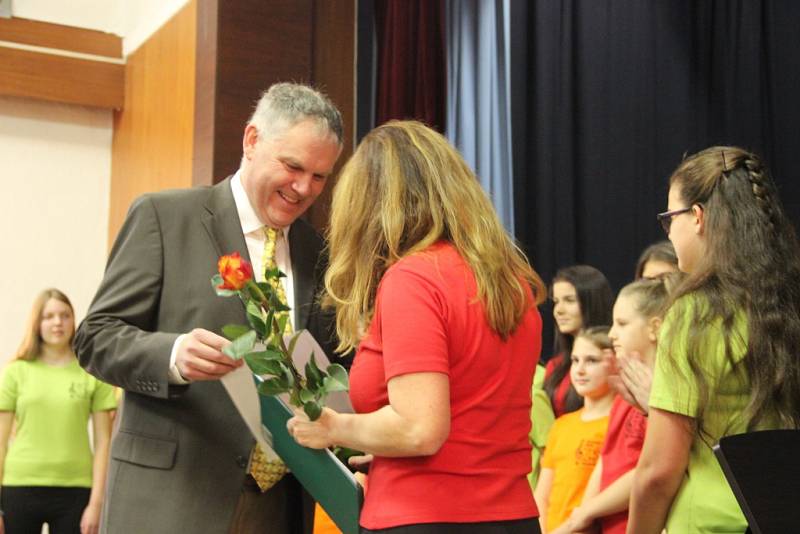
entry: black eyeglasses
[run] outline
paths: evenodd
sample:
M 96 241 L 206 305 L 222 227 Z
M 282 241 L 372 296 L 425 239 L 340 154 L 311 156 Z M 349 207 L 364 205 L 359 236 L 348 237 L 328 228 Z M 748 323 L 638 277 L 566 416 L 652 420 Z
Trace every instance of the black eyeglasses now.
M 694 207 L 686 207 L 657 214 L 657 219 L 666 234 L 669 235 L 672 221 L 673 217 L 691 211 Z

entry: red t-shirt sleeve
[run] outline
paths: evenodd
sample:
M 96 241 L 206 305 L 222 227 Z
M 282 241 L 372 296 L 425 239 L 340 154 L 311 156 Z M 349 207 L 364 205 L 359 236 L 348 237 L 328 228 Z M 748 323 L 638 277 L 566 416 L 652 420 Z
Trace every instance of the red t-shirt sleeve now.
M 399 266 L 386 273 L 381 283 L 381 333 L 383 348 L 384 368 L 386 381 L 395 376 L 417 372 L 441 372 L 449 375 L 449 354 L 447 338 L 447 308 L 442 287 L 436 283 L 435 274 L 421 273 L 404 266 Z

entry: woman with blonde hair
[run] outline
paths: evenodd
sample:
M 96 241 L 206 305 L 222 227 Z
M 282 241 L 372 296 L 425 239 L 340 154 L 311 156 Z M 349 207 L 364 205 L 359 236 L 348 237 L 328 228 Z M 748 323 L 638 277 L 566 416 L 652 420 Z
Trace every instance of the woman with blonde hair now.
M 673 295 L 660 332 L 649 406 L 648 430 L 634 477 L 628 532 L 640 534 L 667 532 L 744 532 L 748 525 L 711 449 L 722 437 L 753 430 L 800 427 L 800 367 L 797 356 L 800 337 L 800 251 L 793 227 L 784 212 L 774 184 L 759 157 L 740 148 L 719 146 L 706 149 L 685 159 L 670 177 L 667 211 L 657 215 L 677 253 L 679 268 L 688 274 Z
M 81 368 L 70 345 L 76 328 L 73 308 L 67 296 L 57 289 L 47 289 L 39 294 L 32 309 L 26 334 L 14 360 L 7 365 L 0 380 L 0 476 L 2 480 L 0 530 L 6 534 L 40 532 L 46 522 L 51 534 L 95 534 L 98 530 L 103 497 L 111 429 L 110 411 L 116 407 L 113 388 L 97 380 Z M 92 417 L 94 454 L 90 445 L 86 423 Z M 15 438 L 9 443 L 13 421 L 17 424 Z
M 538 532 L 537 511 L 525 476 L 530 470 L 530 389 L 541 346 L 541 319 L 535 305 L 545 297 L 544 285 L 500 223 L 491 204 L 471 170 L 444 137 L 416 121 L 389 122 L 368 134 L 345 167 L 334 191 L 329 234 L 330 265 L 325 278 L 327 299 L 335 308 L 341 350 L 358 349 L 351 371 L 351 398 L 357 414 L 340 414 L 328 409 L 312 424 L 302 414 L 288 421 L 289 431 L 300 444 L 316 448 L 340 445 L 374 454 L 369 476 L 369 489 L 361 516 L 362 532 Z

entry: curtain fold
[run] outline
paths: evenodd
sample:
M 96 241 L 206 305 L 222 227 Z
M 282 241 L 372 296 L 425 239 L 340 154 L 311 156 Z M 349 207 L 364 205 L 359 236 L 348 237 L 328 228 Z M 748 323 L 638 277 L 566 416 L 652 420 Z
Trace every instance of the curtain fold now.
M 516 234 L 546 280 L 561 266 L 587 262 L 603 270 L 617 289 L 630 280 L 637 255 L 646 245 L 664 237 L 655 221 L 655 214 L 666 207 L 667 177 L 685 155 L 714 144 L 732 144 L 751 149 L 764 156 L 775 178 L 790 217 L 800 221 L 800 183 L 792 179 L 800 166 L 800 105 L 800 54 L 796 30 L 800 17 L 800 3 L 786 0 L 711 0 L 652 2 L 633 0 L 609 0 L 593 2 L 537 0 L 528 3 L 526 144 L 525 173 L 514 173 Z
M 445 73 L 444 8 L 443 0 L 374 0 L 377 53 L 376 126 L 393 119 L 417 119 L 442 132 L 445 124 Z
M 446 135 L 476 173 L 491 199 L 505 227 L 514 233 L 514 191 L 513 187 L 514 159 L 512 139 L 513 104 L 511 86 L 511 40 L 516 24 L 511 18 L 511 2 L 507 0 L 447 0 L 446 9 L 447 61 L 447 118 Z

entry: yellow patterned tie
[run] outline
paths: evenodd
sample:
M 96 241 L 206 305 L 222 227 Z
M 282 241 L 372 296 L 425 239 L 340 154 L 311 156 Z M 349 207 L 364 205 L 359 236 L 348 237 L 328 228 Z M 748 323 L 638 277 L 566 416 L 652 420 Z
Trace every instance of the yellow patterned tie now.
M 249 470 L 262 492 L 266 491 L 277 483 L 288 471 L 284 463 L 280 460 L 268 460 L 260 447 L 257 443 L 252 450 Z M 282 236 L 282 231 L 271 228 L 264 227 L 265 241 L 262 262 L 263 272 L 276 266 L 275 259 L 275 252 L 278 237 Z M 283 303 L 287 304 L 286 294 L 282 284 L 278 278 L 267 280 L 274 288 L 278 297 Z M 292 333 L 291 319 L 288 311 L 276 312 L 276 317 L 286 316 L 285 333 Z

